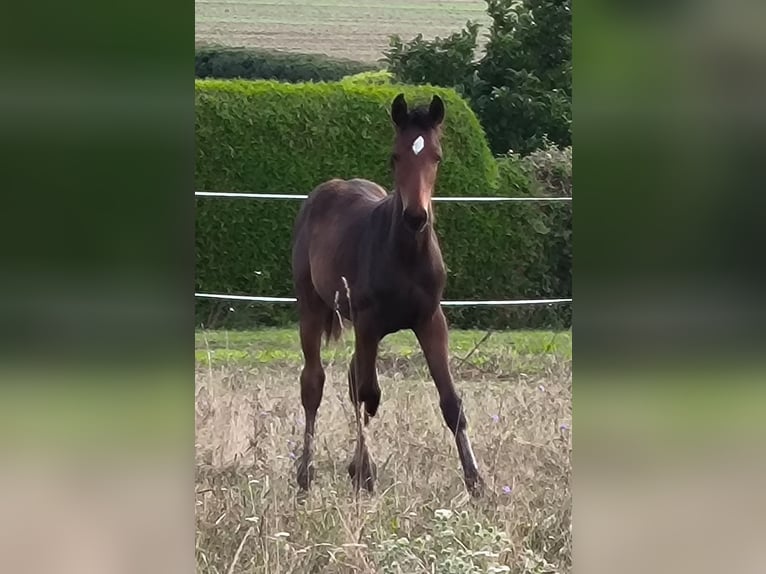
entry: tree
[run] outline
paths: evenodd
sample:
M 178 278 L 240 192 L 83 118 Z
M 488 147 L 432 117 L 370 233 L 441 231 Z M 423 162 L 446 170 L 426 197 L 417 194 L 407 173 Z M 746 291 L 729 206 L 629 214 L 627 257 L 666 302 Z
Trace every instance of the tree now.
M 571 0 L 485 0 L 491 21 L 483 56 L 477 62 L 472 56 L 477 50 L 478 25 L 468 21 L 465 29 L 446 38 L 424 41 L 421 35 L 404 45 L 398 37 L 392 37 L 390 50 L 384 55 L 389 69 L 397 79 L 412 83 L 427 83 L 455 87 L 467 98 L 483 124 L 493 152 L 498 155 L 513 151 L 527 153 L 544 145 L 545 138 L 560 146 L 571 145 Z
M 398 79 L 415 84 L 429 84 L 456 88 L 462 95 L 469 96 L 466 89 L 472 85 L 475 72 L 474 58 L 476 53 L 479 24 L 468 21 L 464 29 L 445 38 L 436 37 L 432 42 L 423 40 L 422 34 L 418 34 L 414 39 L 405 44 L 397 34 L 390 37 L 390 48 L 383 58 L 389 71 Z

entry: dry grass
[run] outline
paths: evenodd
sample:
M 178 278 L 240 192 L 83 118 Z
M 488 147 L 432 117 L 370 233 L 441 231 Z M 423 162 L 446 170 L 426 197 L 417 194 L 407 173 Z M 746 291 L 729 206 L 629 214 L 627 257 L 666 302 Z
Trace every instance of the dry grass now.
M 296 457 L 300 455 L 303 426 L 298 380 L 300 365 L 296 338 L 291 330 L 241 334 L 198 333 L 197 345 L 196 409 L 197 511 L 197 569 L 207 573 L 262 572 L 569 572 L 571 564 L 570 426 L 571 420 L 571 335 L 497 333 L 475 352 L 455 376 L 468 414 L 469 431 L 488 488 L 483 500 L 470 500 L 465 491 L 456 448 L 439 410 L 437 394 L 411 336 L 402 334 L 384 342 L 379 369 L 383 401 L 367 432 L 371 454 L 380 467 L 376 493 L 355 499 L 346 468 L 354 447 L 354 415 L 348 399 L 345 374 L 350 342 L 328 351 L 327 381 L 317 423 L 316 480 L 307 499 L 297 500 Z M 453 333 L 455 366 L 480 337 L 482 333 Z

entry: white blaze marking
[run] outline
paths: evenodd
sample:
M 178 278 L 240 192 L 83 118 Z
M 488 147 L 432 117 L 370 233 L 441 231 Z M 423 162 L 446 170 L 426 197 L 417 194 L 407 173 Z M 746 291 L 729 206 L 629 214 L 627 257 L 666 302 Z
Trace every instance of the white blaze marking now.
M 414 141 L 412 145 L 412 149 L 415 155 L 417 155 L 423 150 L 425 143 L 424 145 L 424 140 L 422 136 L 418 136 Z

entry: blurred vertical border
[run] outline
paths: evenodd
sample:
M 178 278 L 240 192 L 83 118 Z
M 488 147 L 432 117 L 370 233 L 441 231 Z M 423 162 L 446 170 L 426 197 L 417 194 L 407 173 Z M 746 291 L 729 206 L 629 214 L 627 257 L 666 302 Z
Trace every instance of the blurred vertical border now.
M 112 572 L 190 571 L 193 566 L 193 257 L 193 168 L 194 154 L 193 63 L 194 5 L 191 1 L 109 3 L 91 1 L 15 3 L 5 6 L 0 44 L 0 133 L 2 206 L 0 220 L 0 334 L 0 447 L 3 461 L 0 472 L 0 554 L 11 571 Z
M 758 572 L 766 570 L 762 544 L 764 528 L 758 517 L 766 504 L 763 492 L 766 428 L 764 262 L 766 197 L 763 176 L 766 141 L 766 4 L 746 1 L 613 2 L 581 1 L 574 5 L 574 254 L 574 478 L 575 570 L 583 572 Z

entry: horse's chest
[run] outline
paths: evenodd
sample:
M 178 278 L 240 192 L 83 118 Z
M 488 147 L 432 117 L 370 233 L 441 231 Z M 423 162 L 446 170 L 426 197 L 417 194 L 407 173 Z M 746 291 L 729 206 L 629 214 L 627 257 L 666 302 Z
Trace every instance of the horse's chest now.
M 408 277 L 404 275 L 389 276 L 387 281 L 377 284 L 373 289 L 372 295 L 373 305 L 380 320 L 391 331 L 413 327 L 422 318 L 431 315 L 438 307 L 441 293 L 437 283 L 421 277 Z

